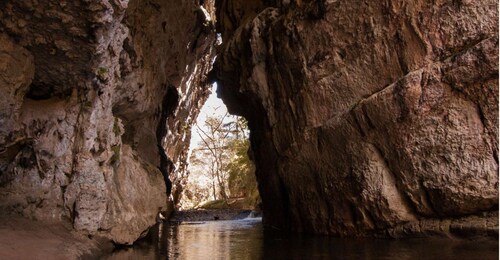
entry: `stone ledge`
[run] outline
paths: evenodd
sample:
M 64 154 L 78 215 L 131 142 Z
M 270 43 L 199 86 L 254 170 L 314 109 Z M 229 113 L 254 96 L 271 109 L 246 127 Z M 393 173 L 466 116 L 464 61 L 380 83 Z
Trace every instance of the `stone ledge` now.
M 459 239 L 483 239 L 487 238 L 492 239 L 498 239 L 498 211 L 493 212 L 485 212 L 480 215 L 474 215 L 457 218 L 437 219 L 422 219 L 418 221 L 404 224 L 379 233 L 375 236 L 382 237 L 390 237 L 394 238 L 411 237 L 427 237 L 431 236 L 444 237 Z

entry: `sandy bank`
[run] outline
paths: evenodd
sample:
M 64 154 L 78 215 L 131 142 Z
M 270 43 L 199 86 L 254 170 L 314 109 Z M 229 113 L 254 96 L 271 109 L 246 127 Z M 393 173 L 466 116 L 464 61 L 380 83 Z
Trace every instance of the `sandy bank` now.
M 102 254 L 112 249 L 112 245 L 106 242 L 102 239 L 88 237 L 71 231 L 70 227 L 66 226 L 62 223 L 50 223 L 25 219 L 14 216 L 10 216 L 0 215 L 0 259 L 94 259 L 98 257 Z

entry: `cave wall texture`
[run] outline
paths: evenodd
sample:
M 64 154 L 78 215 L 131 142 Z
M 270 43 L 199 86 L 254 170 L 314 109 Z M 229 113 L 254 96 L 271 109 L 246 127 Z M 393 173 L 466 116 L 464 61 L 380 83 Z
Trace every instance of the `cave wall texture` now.
M 288 1 L 240 1 L 222 0 L 217 2 L 217 29 L 223 34 L 223 45 L 214 66 L 220 86 L 218 93 L 228 105 L 230 112 L 245 116 L 249 121 L 252 147 L 257 167 L 257 177 L 262 198 L 265 224 L 281 229 L 347 236 L 370 235 L 393 236 L 437 234 L 457 236 L 466 234 L 498 236 L 498 1 L 441 0 L 379 1 L 294 0 Z
M 208 94 L 206 75 L 213 64 L 215 33 L 203 28 L 198 4 L 193 1 L 159 0 L 143 0 L 13 1 L 0 1 L 0 170 L 0 211 L 19 214 L 32 219 L 70 222 L 77 231 L 106 237 L 120 244 L 130 244 L 154 223 L 157 213 L 167 205 L 167 187 L 175 197 L 179 191 L 179 184 L 185 174 L 185 165 L 191 125 Z M 205 6 L 214 16 L 213 1 L 206 1 Z M 169 175 L 167 186 L 162 173 Z
M 158 210 L 166 208 L 167 200 L 177 200 L 186 176 L 186 161 L 190 127 L 208 94 L 209 72 L 216 54 L 214 74 L 219 84 L 219 93 L 232 111 L 249 119 L 252 146 L 263 204 L 265 224 L 284 229 L 346 236 L 371 235 L 397 236 L 430 233 L 498 235 L 498 1 L 442 0 L 376 1 L 296 0 L 200 1 L 182 0 L 129 0 L 23 1 L 5 0 L 0 3 L 0 210 L 39 220 L 70 222 L 77 231 L 106 237 L 120 244 L 130 244 L 154 223 Z M 213 20 L 217 12 L 216 30 L 222 35 L 222 46 L 215 46 L 216 36 L 199 7 L 201 1 Z

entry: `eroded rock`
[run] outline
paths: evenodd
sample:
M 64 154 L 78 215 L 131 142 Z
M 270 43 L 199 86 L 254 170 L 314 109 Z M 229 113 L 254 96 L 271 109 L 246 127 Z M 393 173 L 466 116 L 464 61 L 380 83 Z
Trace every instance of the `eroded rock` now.
M 165 179 L 179 186 L 185 175 L 185 163 L 191 125 L 208 94 L 206 75 L 211 68 L 214 53 L 212 47 L 216 34 L 204 28 L 196 15 L 198 4 L 193 1 L 166 1 L 112 0 L 104 1 L 1 1 L 0 6 L 0 87 L 4 95 L 0 99 L 0 149 L 0 210 L 13 212 L 32 219 L 69 221 L 78 232 L 107 237 L 121 244 L 130 244 L 140 237 L 155 221 L 156 214 L 167 206 L 168 196 L 177 190 L 167 190 Z M 213 16 L 213 1 L 206 1 L 206 7 Z M 172 100 L 164 97 L 173 92 L 177 93 L 178 100 Z M 172 165 L 164 170 L 160 162 L 166 161 Z
M 342 1 L 277 1 L 265 4 L 263 0 L 258 11 L 253 7 L 235 11 L 230 1 L 220 1 L 219 17 L 233 18 L 219 20 L 218 29 L 227 36 L 216 64 L 220 83 L 219 93 L 232 111 L 249 119 L 252 145 L 256 160 L 259 188 L 263 201 L 265 223 L 275 227 L 298 231 L 353 236 L 374 234 L 403 225 L 418 225 L 424 221 L 460 219 L 467 223 L 470 216 L 498 210 L 498 24 L 497 1 L 476 2 L 470 1 L 415 1 L 403 3 L 364 1 L 355 3 Z

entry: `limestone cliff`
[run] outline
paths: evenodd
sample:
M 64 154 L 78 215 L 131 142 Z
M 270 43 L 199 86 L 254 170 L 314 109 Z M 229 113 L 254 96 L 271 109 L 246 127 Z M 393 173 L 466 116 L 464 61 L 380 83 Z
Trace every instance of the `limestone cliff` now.
M 208 94 L 205 76 L 211 68 L 214 55 L 212 48 L 215 38 L 207 17 L 201 16 L 199 2 L 166 0 L 19 1 L 0 1 L 0 165 L 0 211 L 20 214 L 34 219 L 71 222 L 76 230 L 90 234 L 108 237 L 118 243 L 132 244 L 154 222 L 159 209 L 167 205 L 167 196 L 183 174 L 191 125 Z M 213 15 L 213 2 L 205 1 L 205 8 Z
M 445 1 L 337 1 L 333 0 L 251 1 L 219 0 L 217 4 L 218 31 L 222 33 L 224 43 L 215 65 L 220 88 L 219 93 L 231 111 L 248 118 L 260 192 L 263 200 L 265 223 L 278 228 L 300 231 L 352 236 L 374 234 L 394 236 L 434 232 L 455 235 L 474 231 L 482 235 L 497 235 L 498 185 L 498 1 Z

